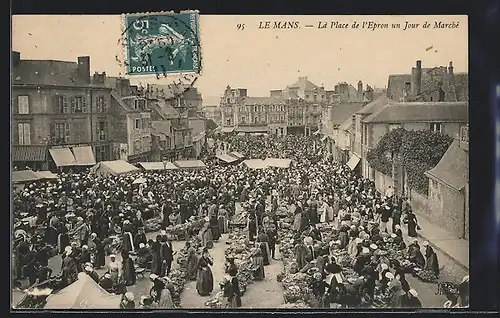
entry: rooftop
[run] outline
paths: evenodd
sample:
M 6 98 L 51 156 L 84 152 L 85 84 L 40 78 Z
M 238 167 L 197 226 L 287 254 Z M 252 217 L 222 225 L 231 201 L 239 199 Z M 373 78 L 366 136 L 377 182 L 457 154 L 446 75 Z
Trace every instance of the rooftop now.
M 397 103 L 393 102 L 387 104 L 380 110 L 371 114 L 362 121 L 365 123 L 390 123 L 413 122 L 468 122 L 468 102 L 405 102 Z

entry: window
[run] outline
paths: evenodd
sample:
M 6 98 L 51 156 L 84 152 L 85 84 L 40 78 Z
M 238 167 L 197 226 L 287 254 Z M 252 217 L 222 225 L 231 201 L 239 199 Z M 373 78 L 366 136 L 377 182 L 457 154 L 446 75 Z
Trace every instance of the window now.
M 97 96 L 96 98 L 96 102 L 97 112 L 100 113 L 105 113 L 107 110 L 106 100 L 104 96 Z
M 69 110 L 66 96 L 57 96 L 57 108 L 59 113 L 69 113 Z
M 86 113 L 86 107 L 85 98 L 81 96 L 77 96 L 72 98 L 72 112 L 75 113 Z
M 51 136 L 52 144 L 55 145 L 62 144 L 66 144 L 70 143 L 70 130 L 69 123 L 53 123 L 51 129 Z
M 140 129 L 140 119 L 135 119 L 134 122 L 134 128 L 136 129 Z
M 21 114 L 29 114 L 29 97 L 27 96 L 18 96 L 18 113 Z
M 30 135 L 30 124 L 28 123 L 19 123 L 18 125 L 18 129 L 19 145 L 29 145 L 31 144 Z
M 431 123 L 430 126 L 430 130 L 433 132 L 437 132 L 442 133 L 442 124 L 440 123 Z
M 102 121 L 100 121 L 99 123 L 98 121 L 97 132 L 98 136 L 98 140 L 102 141 L 106 140 L 106 122 Z

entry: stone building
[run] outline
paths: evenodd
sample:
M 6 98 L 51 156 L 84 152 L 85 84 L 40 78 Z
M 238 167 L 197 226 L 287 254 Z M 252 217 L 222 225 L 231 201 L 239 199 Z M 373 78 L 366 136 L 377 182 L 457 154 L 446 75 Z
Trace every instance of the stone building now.
M 83 166 L 92 164 L 96 161 L 112 159 L 112 142 L 113 138 L 110 132 L 111 115 L 108 110 L 111 100 L 111 89 L 103 84 L 93 83 L 90 73 L 90 57 L 86 56 L 77 57 L 77 62 L 49 60 L 22 60 L 20 52 L 12 52 L 13 71 L 12 76 L 12 130 L 13 164 L 20 167 L 29 166 L 34 169 L 45 169 L 79 165 Z M 78 148 L 78 152 L 74 152 L 73 148 Z M 58 150 L 49 150 L 53 148 Z

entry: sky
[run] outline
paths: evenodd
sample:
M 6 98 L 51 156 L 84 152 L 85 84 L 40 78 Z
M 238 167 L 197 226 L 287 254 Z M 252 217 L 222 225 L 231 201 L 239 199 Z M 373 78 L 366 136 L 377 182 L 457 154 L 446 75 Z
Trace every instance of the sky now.
M 466 16 L 275 16 L 206 15 L 200 13 L 200 36 L 202 60 L 202 72 L 195 85 L 204 96 L 220 96 L 227 85 L 248 89 L 248 96 L 268 96 L 271 89 L 282 89 L 298 80 L 299 76 L 306 77 L 316 84 L 332 90 L 338 82 L 348 82 L 356 87 L 359 80 L 373 87 L 386 88 L 389 74 L 408 74 L 417 60 L 422 60 L 422 67 L 446 66 L 453 60 L 454 72 L 468 72 L 468 29 Z M 91 73 L 104 71 L 111 76 L 125 76 L 123 67 L 115 58 L 121 56 L 123 47 L 120 43 L 122 19 L 119 15 L 40 15 L 18 16 L 12 17 L 12 49 L 21 53 L 21 59 L 76 61 L 78 56 L 91 56 Z M 389 29 L 353 29 L 329 28 L 333 21 L 351 26 L 355 22 L 389 23 Z M 297 21 L 300 27 L 296 29 L 258 29 L 259 21 Z M 130 78 L 133 83 L 153 83 L 162 84 L 162 80 L 153 76 L 146 78 Z M 433 28 L 435 20 L 447 23 L 458 22 L 458 28 Z M 420 24 L 416 29 L 403 30 L 406 21 Z M 390 29 L 392 23 L 401 23 L 402 29 Z M 323 21 L 329 23 L 327 28 L 319 29 L 318 24 Z M 421 25 L 426 21 L 431 24 L 431 28 L 425 29 Z M 238 30 L 237 24 L 244 25 L 243 30 Z M 305 25 L 314 25 L 310 29 Z

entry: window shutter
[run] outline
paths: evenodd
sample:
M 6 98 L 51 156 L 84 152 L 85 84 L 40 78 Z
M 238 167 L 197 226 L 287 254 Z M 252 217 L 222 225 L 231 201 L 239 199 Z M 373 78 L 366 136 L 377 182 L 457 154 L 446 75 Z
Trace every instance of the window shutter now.
M 24 126 L 24 141 L 26 145 L 30 145 L 31 143 L 31 137 L 30 139 L 31 133 L 31 127 L 30 123 L 25 123 Z
M 64 133 L 65 139 L 64 139 L 66 144 L 69 144 L 70 142 L 70 130 L 69 123 L 65 123 L 64 126 L 64 131 L 65 129 Z
M 19 145 L 24 145 L 24 140 L 23 136 L 24 132 L 23 130 L 23 126 L 20 122 L 18 125 L 18 141 Z
M 87 100 L 86 96 L 82 96 L 82 112 L 85 113 L 87 112 L 87 108 L 86 101 Z

